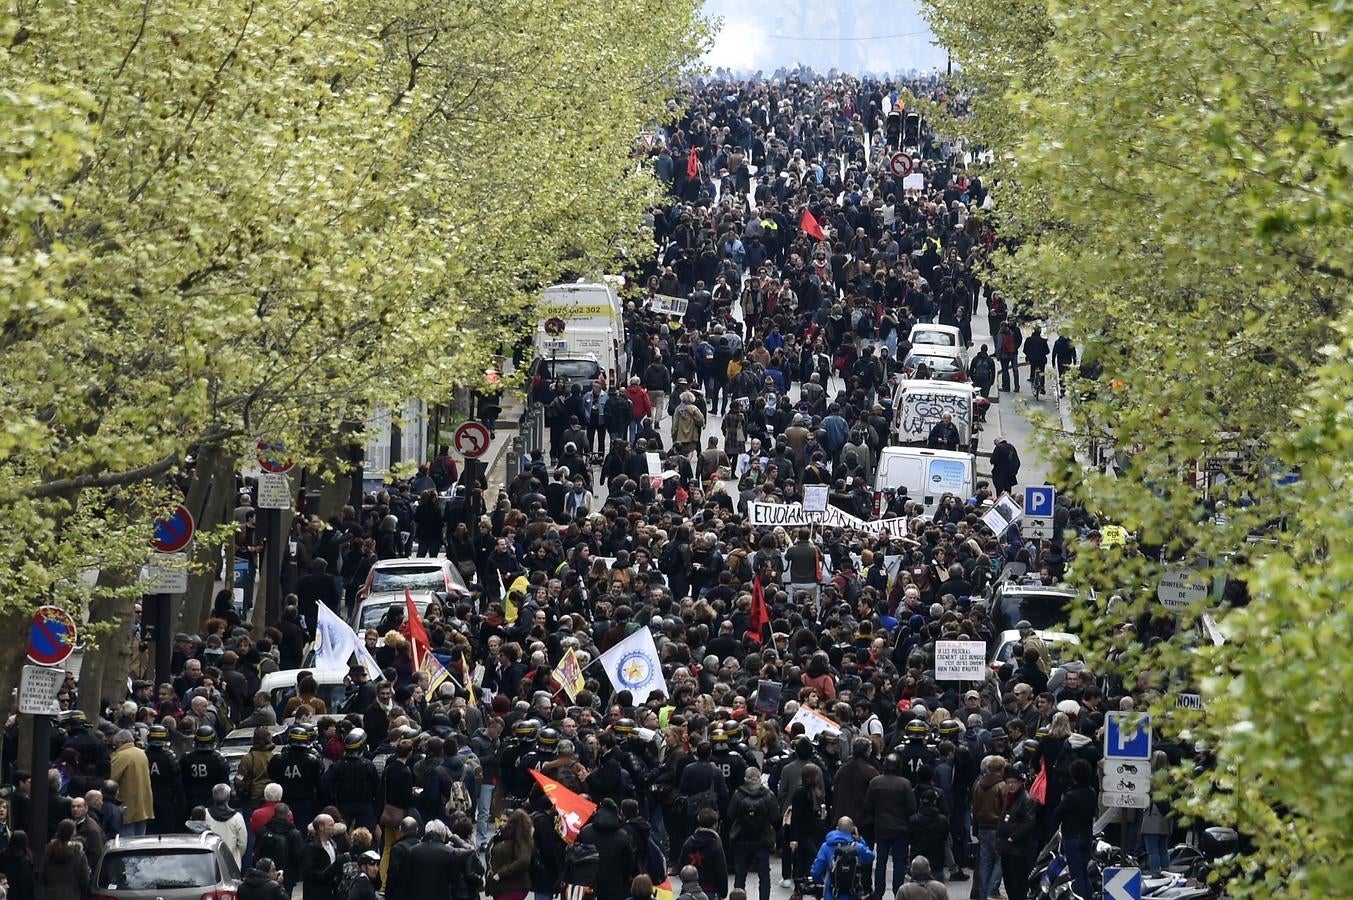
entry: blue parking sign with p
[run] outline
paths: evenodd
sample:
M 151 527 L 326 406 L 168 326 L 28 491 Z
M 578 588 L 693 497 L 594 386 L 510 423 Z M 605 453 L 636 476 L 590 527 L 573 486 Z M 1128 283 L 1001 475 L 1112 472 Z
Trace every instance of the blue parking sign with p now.
M 1131 712 L 1109 712 L 1106 716 L 1104 742 L 1104 757 L 1112 759 L 1141 760 L 1149 760 L 1151 756 L 1152 740 L 1149 715 L 1143 713 Z
M 1055 489 L 1051 486 L 1045 485 L 1041 486 L 1025 486 L 1023 516 L 1037 518 L 1051 518 L 1054 514 Z

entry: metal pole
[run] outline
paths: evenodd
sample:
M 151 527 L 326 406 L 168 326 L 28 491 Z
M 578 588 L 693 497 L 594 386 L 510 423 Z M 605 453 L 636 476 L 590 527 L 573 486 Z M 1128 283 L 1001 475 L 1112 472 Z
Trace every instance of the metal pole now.
M 281 524 L 282 520 L 282 510 L 269 509 L 263 511 L 265 525 L 264 558 L 265 571 L 264 575 L 267 622 L 271 623 L 281 618 L 281 570 L 286 548 L 283 539 Z
M 37 715 L 32 717 L 33 721 L 30 767 L 30 820 L 29 826 L 30 848 L 36 865 L 40 866 L 42 854 L 47 843 L 49 808 L 49 786 L 48 773 L 50 764 L 51 716 Z
M 155 672 L 157 685 L 173 682 L 171 669 L 173 642 L 173 623 L 171 595 L 162 593 L 151 596 L 151 601 L 153 606 L 156 635 L 155 646 Z

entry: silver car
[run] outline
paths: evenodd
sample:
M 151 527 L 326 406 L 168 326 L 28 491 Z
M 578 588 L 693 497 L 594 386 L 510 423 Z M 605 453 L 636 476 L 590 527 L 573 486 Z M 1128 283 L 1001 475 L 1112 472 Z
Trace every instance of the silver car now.
M 92 896 L 104 900 L 234 900 L 239 884 L 241 873 L 231 853 L 217 833 L 205 832 L 124 838 L 118 837 L 107 843 L 97 865 Z

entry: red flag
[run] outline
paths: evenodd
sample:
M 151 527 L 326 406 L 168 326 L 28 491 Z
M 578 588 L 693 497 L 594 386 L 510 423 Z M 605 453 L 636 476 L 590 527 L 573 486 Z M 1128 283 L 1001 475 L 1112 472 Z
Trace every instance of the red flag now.
M 558 812 L 562 825 L 562 835 L 567 843 L 573 843 L 583 827 L 596 811 L 598 805 L 574 792 L 537 770 L 531 769 L 530 773 L 534 778 Z
M 696 148 L 692 147 L 689 151 L 687 160 L 686 169 L 687 178 L 692 180 L 698 178 L 700 166 L 698 155 Z
M 763 640 L 763 629 L 770 621 L 763 590 L 759 577 L 754 577 L 752 584 L 752 600 L 749 618 L 748 633 L 759 646 Z
M 800 228 L 802 232 L 819 241 L 826 241 L 826 236 L 820 225 L 809 209 L 805 207 L 801 217 Z
M 412 660 L 415 670 L 419 667 L 422 659 L 422 655 L 430 650 L 430 641 L 410 591 L 407 587 L 405 591 L 406 613 L 406 620 L 408 627 Z

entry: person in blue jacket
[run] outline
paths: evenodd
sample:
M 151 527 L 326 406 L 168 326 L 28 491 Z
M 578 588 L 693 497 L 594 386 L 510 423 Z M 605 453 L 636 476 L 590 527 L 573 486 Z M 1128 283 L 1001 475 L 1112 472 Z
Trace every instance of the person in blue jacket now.
M 829 832 L 811 867 L 811 875 L 814 880 L 824 884 L 822 900 L 860 900 L 867 895 L 868 874 L 875 858 L 875 854 L 861 837 L 851 817 L 842 817 L 838 820 L 836 828 Z M 860 875 L 858 883 L 863 889 L 856 897 L 856 885 L 844 885 L 839 892 L 832 882 L 832 877 L 837 847 L 846 844 L 855 844 L 857 858 L 857 870 Z

